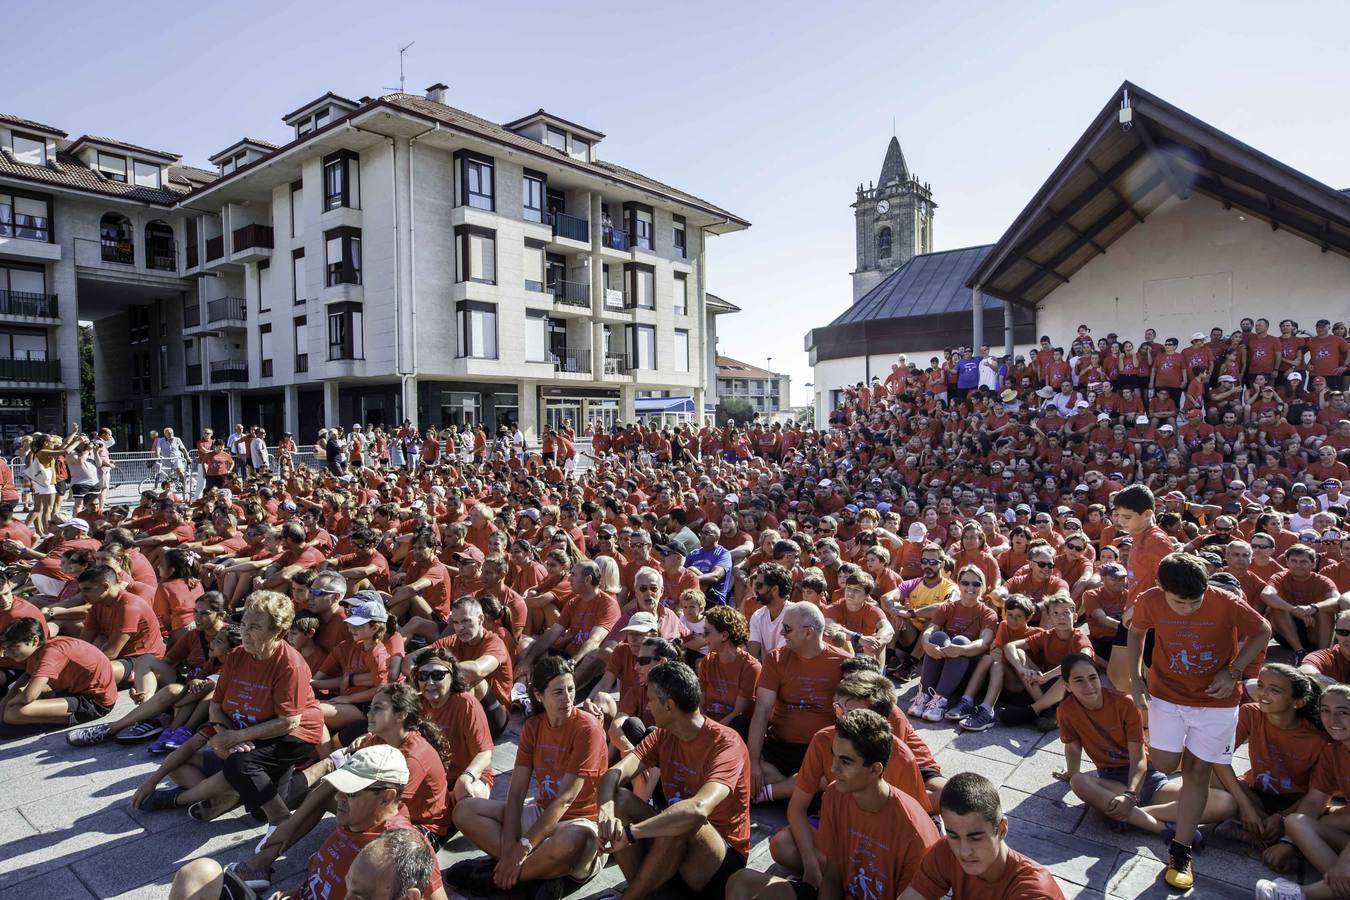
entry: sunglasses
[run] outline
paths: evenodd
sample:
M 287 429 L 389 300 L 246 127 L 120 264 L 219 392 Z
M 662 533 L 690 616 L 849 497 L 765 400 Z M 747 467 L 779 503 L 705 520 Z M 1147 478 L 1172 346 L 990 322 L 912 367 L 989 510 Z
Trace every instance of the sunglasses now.
M 1066 549 L 1080 552 L 1084 552 L 1087 546 L 1081 545 L 1067 544 Z
M 447 678 L 450 674 L 449 670 L 443 669 L 430 669 L 418 671 L 418 680 L 439 682 Z
M 1053 562 L 1039 561 L 1035 561 L 1035 565 L 1040 568 L 1048 570 L 1053 569 L 1055 565 Z
M 976 580 L 961 580 L 959 583 L 961 587 L 969 587 L 978 588 L 983 587 L 983 583 Z
M 1334 631 L 1335 635 L 1339 637 L 1350 637 L 1350 629 L 1335 628 Z
M 932 566 L 941 565 L 941 559 L 925 558 L 921 558 L 920 563 L 926 566 Z

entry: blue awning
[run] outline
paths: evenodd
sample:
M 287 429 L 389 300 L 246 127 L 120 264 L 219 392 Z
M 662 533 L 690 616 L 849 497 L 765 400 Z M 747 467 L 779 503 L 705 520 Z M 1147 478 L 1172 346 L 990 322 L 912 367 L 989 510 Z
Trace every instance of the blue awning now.
M 695 410 L 692 396 L 673 396 L 671 397 L 648 397 L 635 399 L 634 411 L 636 416 L 670 414 L 693 414 Z

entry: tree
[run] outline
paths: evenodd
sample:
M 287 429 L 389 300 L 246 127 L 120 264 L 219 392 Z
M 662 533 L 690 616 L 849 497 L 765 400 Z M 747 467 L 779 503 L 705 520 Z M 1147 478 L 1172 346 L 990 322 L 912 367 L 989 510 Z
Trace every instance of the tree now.
M 80 418 L 83 429 L 90 432 L 97 428 L 97 409 L 96 405 L 93 342 L 93 327 L 82 325 L 79 329 L 80 374 L 80 391 L 81 401 Z
M 742 425 L 748 422 L 754 418 L 754 411 L 749 401 L 742 398 L 721 398 L 715 408 L 715 419 L 718 426 L 726 426 L 731 419 Z

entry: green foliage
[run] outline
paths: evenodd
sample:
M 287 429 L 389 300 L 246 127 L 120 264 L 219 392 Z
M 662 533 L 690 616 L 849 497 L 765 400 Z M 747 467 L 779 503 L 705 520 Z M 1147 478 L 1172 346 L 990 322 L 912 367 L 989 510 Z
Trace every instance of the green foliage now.
M 84 429 L 91 431 L 97 428 L 97 409 L 96 405 L 93 342 L 93 326 L 79 326 L 80 377 L 80 393 L 81 399 L 80 420 Z
M 749 401 L 741 398 L 721 398 L 715 408 L 715 418 L 718 426 L 726 426 L 730 420 L 734 420 L 738 425 L 742 425 L 754 418 L 754 411 Z

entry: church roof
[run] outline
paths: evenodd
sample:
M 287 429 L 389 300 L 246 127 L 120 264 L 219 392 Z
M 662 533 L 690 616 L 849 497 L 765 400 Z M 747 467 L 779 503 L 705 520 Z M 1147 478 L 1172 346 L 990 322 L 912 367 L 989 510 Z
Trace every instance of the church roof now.
M 919 255 L 912 258 L 832 321 L 830 326 L 882 319 L 935 315 L 971 310 L 971 289 L 965 284 L 994 245 L 981 245 L 972 247 Z
M 877 186 L 879 188 L 896 181 L 903 183 L 909 180 L 910 176 L 905 159 L 897 138 L 893 136 L 888 146 Z

